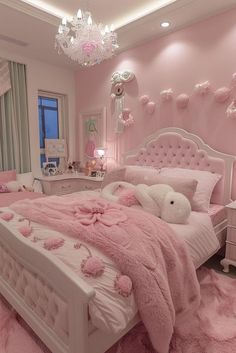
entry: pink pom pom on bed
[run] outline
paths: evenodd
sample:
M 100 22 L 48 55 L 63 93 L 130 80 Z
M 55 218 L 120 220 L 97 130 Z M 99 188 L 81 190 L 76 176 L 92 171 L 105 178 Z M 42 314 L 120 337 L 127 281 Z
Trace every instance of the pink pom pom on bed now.
M 140 97 L 139 100 L 142 105 L 146 105 L 150 100 L 149 96 L 145 95 L 144 95 Z
M 4 213 L 0 214 L 0 216 L 3 220 L 8 221 L 10 221 L 14 216 L 14 214 L 9 212 Z
M 132 287 L 132 282 L 129 276 L 125 275 L 117 275 L 115 282 L 115 288 L 118 292 L 118 293 L 124 297 L 128 297 L 131 293 L 133 288 Z
M 32 232 L 32 227 L 28 225 L 24 225 L 26 226 L 22 226 L 18 228 L 18 231 L 25 237 L 31 236 L 30 235 Z
M 134 190 L 125 190 L 124 192 L 123 190 L 119 197 L 118 202 L 123 205 L 129 207 L 133 206 L 134 205 L 138 205 L 139 203 L 136 198 L 135 195 Z
M 90 277 L 97 277 L 102 275 L 105 267 L 102 260 L 96 257 L 89 256 L 87 259 L 82 261 L 81 266 L 81 270 L 84 274 L 85 276 Z
M 50 238 L 44 241 L 44 248 L 47 250 L 53 250 L 58 248 L 62 246 L 63 246 L 64 242 L 64 239 L 62 238 Z

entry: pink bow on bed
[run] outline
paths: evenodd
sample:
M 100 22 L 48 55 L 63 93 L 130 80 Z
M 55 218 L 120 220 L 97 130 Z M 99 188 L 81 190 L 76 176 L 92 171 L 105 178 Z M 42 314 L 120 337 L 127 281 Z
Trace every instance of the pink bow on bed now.
M 111 226 L 119 223 L 125 221 L 127 217 L 124 212 L 114 205 L 110 204 L 106 202 L 95 200 L 89 200 L 74 206 L 74 216 L 79 220 L 81 224 L 86 225 L 94 224 L 96 221 L 100 222 L 107 226 Z

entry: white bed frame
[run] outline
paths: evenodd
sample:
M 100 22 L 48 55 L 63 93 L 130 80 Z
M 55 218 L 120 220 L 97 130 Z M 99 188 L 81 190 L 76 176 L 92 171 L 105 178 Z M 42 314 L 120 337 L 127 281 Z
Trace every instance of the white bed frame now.
M 15 235 L 10 231 L 10 226 L 2 221 L 0 225 L 0 292 L 29 325 L 53 353 L 103 353 L 117 341 L 139 321 L 139 316 L 135 317 L 129 324 L 124 331 L 117 335 L 107 334 L 96 328 L 90 323 L 88 312 L 88 303 L 95 294 L 94 290 L 90 286 L 59 260 L 49 252 L 43 252 L 39 250 L 24 237 Z M 125 164 L 141 164 L 139 156 L 148 153 L 149 146 L 156 144 L 163 140 L 176 137 L 181 146 L 189 143 L 194 147 L 197 153 L 204 153 L 204 158 L 210 161 L 212 165 L 219 165 L 223 176 L 224 192 L 221 196 L 224 204 L 228 203 L 231 198 L 231 186 L 234 157 L 215 151 L 205 144 L 197 136 L 190 134 L 183 130 L 174 128 L 167 128 L 159 131 L 147 139 L 144 144 L 125 155 Z M 61 328 L 59 319 L 62 314 L 66 317 L 66 324 Z M 33 299 L 30 294 L 38 285 L 41 289 Z M 39 310 L 42 299 L 47 305 L 47 311 Z M 225 223 L 218 226 L 218 233 L 222 233 L 226 227 Z M 145 161 L 144 165 L 152 165 Z

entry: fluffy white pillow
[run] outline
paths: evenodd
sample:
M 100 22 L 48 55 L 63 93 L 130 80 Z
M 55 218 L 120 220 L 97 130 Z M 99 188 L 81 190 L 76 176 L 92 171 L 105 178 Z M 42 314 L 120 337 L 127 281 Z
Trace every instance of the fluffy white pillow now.
M 194 194 L 192 202 L 192 209 L 195 211 L 204 212 L 208 212 L 211 197 L 214 189 L 217 183 L 221 178 L 222 176 L 218 174 L 205 171 L 196 170 L 180 168 L 171 168 L 165 167 L 160 170 L 160 175 L 164 176 L 180 177 L 184 180 L 188 178 L 193 178 L 198 182 L 195 194 Z
M 16 180 L 28 188 L 32 188 L 33 187 L 34 177 L 32 172 L 28 172 L 28 173 L 17 174 Z

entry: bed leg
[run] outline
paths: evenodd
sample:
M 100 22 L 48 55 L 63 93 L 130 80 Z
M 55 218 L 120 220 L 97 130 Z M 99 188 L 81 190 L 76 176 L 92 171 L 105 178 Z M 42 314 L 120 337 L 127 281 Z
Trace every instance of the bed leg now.
M 78 299 L 74 302 L 75 304 L 70 303 L 69 312 L 69 330 L 70 334 L 69 341 L 69 352 L 72 353 L 90 353 L 92 352 L 88 352 L 88 306 L 82 302 L 78 305 Z

